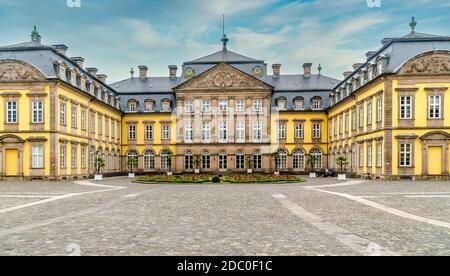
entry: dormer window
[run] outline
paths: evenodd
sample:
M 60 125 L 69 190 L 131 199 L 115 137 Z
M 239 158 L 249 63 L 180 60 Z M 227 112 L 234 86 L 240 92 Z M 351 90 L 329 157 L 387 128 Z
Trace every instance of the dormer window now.
M 65 73 L 66 75 L 66 81 L 70 83 L 72 78 L 72 76 L 71 69 L 66 69 Z
M 144 111 L 147 112 L 153 112 L 154 110 L 154 101 L 152 100 L 146 100 L 144 104 Z
M 97 99 L 98 95 L 98 87 L 95 87 L 94 91 L 94 95 Z
M 134 100 L 130 100 L 128 103 L 128 111 L 131 112 L 137 112 L 137 102 Z
M 286 98 L 278 98 L 276 101 L 277 109 L 280 110 L 286 110 L 286 106 L 287 102 Z
M 304 108 L 304 99 L 300 97 L 298 99 L 297 97 L 294 101 L 294 109 L 297 110 L 303 110 Z
M 170 112 L 171 110 L 171 101 L 167 99 L 163 99 L 161 103 L 162 103 L 162 112 Z
M 101 100 L 104 101 L 105 101 L 106 95 L 105 91 L 102 91 L 101 96 Z
M 319 97 L 314 97 L 312 100 L 312 110 L 321 110 L 322 108 L 322 99 Z

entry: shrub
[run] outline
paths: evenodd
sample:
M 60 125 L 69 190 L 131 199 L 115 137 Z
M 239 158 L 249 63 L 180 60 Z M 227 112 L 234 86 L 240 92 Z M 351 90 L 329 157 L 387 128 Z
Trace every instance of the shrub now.
M 221 182 L 221 178 L 218 176 L 213 176 L 211 181 L 213 182 L 211 183 L 220 183 Z

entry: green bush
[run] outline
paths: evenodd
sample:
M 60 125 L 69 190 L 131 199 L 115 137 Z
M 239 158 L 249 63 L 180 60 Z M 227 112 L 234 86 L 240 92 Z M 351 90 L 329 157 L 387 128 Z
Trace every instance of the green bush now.
M 221 182 L 221 178 L 218 176 L 213 176 L 211 181 L 213 182 L 211 183 L 220 183 Z

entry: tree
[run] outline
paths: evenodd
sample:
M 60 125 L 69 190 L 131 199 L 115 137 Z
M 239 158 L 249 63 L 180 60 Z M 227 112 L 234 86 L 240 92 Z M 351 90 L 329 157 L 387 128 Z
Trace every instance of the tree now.
M 170 152 L 168 152 L 167 155 L 167 159 L 169 172 L 173 171 L 172 170 L 172 158 L 173 154 Z
M 279 172 L 278 165 L 280 159 L 280 155 L 279 151 L 274 151 L 276 152 L 271 153 L 271 157 L 275 162 L 275 172 Z
M 340 172 L 343 173 L 344 169 L 343 170 L 344 166 L 344 164 L 345 166 L 348 162 L 347 158 L 343 156 L 341 156 L 337 158 L 336 161 L 337 163 L 340 167 Z
M 315 170 L 315 166 L 318 161 L 318 157 L 314 155 L 310 155 L 307 161 L 307 163 L 310 167 L 311 168 L 311 172 L 314 172 Z
M 135 173 L 134 172 L 137 167 L 138 163 L 138 159 L 135 157 L 129 157 L 128 160 L 128 166 L 130 170 L 131 173 Z
M 196 170 L 200 169 L 200 167 L 202 159 L 201 155 L 194 155 L 193 160 L 194 165 Z
M 245 160 L 247 169 L 249 170 L 253 168 L 254 164 L 254 160 L 253 155 L 246 155 Z
M 97 174 L 101 174 L 101 169 L 105 167 L 105 163 L 103 158 L 101 156 L 97 156 L 95 160 L 95 166 L 97 173 Z

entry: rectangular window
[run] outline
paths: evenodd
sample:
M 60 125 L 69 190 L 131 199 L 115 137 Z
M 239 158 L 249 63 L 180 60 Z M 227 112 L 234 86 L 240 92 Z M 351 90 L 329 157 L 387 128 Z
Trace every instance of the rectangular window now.
M 61 102 L 60 105 L 60 124 L 64 126 L 66 125 L 66 104 L 65 102 Z
M 207 100 L 203 100 L 205 101 L 202 101 L 202 111 L 203 113 L 207 113 L 211 112 L 211 101 Z
M 13 101 L 8 101 L 6 105 L 7 107 L 7 123 L 15 123 L 19 122 L 17 120 L 17 102 Z
M 245 169 L 245 155 L 241 154 L 237 154 L 239 155 L 236 155 L 236 169 L 240 170 Z
M 383 112 L 383 101 L 381 97 L 380 96 L 377 100 L 377 122 L 382 122 Z
M 225 100 L 221 100 L 219 103 L 219 111 L 224 112 L 228 111 L 228 102 Z
M 240 143 L 245 142 L 245 122 L 242 121 L 238 121 L 236 124 L 236 142 Z
M 187 113 L 191 113 L 195 110 L 194 109 L 193 101 L 186 101 L 185 104 L 185 112 Z
M 349 123 L 349 115 L 350 114 L 346 113 L 345 118 L 345 132 L 348 133 L 349 131 L 350 126 Z
M 304 137 L 304 125 L 302 124 L 296 124 L 295 129 L 295 139 L 303 139 Z
M 225 122 L 219 122 L 219 129 L 218 138 L 219 142 L 223 143 L 227 142 L 227 123 Z
M 114 120 L 112 120 L 111 123 L 111 138 L 114 139 L 115 137 L 116 131 L 115 127 L 116 125 Z
M 316 123 L 314 124 L 313 125 L 313 134 L 312 132 L 313 139 L 320 139 L 321 137 L 321 125 L 317 123 Z
M 412 119 L 412 96 L 401 96 L 400 99 L 400 119 Z
M 71 108 L 71 120 L 72 128 L 77 128 L 77 107 L 76 105 L 72 105 Z
M 193 126 L 192 122 L 185 122 L 185 142 L 187 143 L 191 143 L 193 140 Z
M 81 167 L 82 169 L 86 169 L 87 160 L 86 157 L 87 157 L 86 154 L 86 147 L 82 146 L 81 149 Z
M 61 145 L 60 148 L 60 168 L 66 168 L 66 147 L 65 145 Z
M 192 154 L 188 154 L 190 155 L 185 155 L 185 170 L 190 171 L 194 169 L 193 161 L 194 157 Z
M 211 126 L 210 122 L 204 122 L 202 125 L 202 142 L 206 143 L 210 143 L 211 141 Z
M 359 167 L 362 167 L 360 168 L 364 167 L 364 147 L 365 146 L 361 145 L 359 147 Z
M 357 122 L 356 109 L 352 111 L 352 130 L 356 130 L 357 126 Z
M 135 140 L 136 140 L 137 135 L 136 132 L 136 126 L 134 125 L 129 125 L 128 128 L 128 139 L 132 141 Z
M 367 105 L 367 125 L 370 125 L 368 126 L 372 125 L 372 102 L 369 102 Z
M 83 110 L 81 112 L 81 128 L 84 132 L 86 129 L 86 112 L 87 111 Z
M 146 125 L 145 128 L 145 140 L 153 140 L 153 125 Z
M 261 154 L 257 153 L 259 154 L 254 154 L 253 156 L 253 160 L 254 164 L 253 165 L 253 169 L 258 170 L 260 170 L 262 167 L 262 158 Z
M 44 102 L 42 101 L 33 101 L 32 104 L 32 123 L 43 123 L 44 121 L 43 115 L 44 113 L 44 109 L 43 111 L 44 106 Z
M 91 133 L 95 133 L 95 113 L 91 112 L 90 113 L 90 131 Z
M 256 112 L 261 112 L 263 111 L 262 108 L 263 110 L 262 105 L 262 100 L 254 100 L 253 103 L 253 111 Z
M 441 113 L 442 108 L 441 107 L 442 103 L 441 100 L 441 96 L 430 96 L 429 99 L 429 119 L 440 119 L 442 118 Z
M 382 167 L 382 143 L 378 143 L 380 144 L 377 144 L 377 167 Z
M 400 167 L 411 167 L 412 165 L 412 144 L 400 144 Z
M 162 129 L 162 140 L 170 140 L 170 125 L 168 124 L 163 124 Z
M 100 114 L 98 117 L 98 134 L 101 135 L 103 134 L 103 118 Z
M 339 134 L 342 135 L 343 133 L 343 119 L 342 115 L 340 116 L 339 117 Z
M 372 150 L 372 146 L 373 145 L 369 144 L 367 146 L 367 167 L 372 167 L 372 154 L 373 154 Z
M 228 156 L 225 154 L 220 154 L 219 157 L 219 169 L 222 170 L 227 170 L 228 166 Z
M 262 126 L 260 122 L 254 122 L 253 125 L 253 141 L 256 142 L 260 142 L 262 139 Z
M 208 154 L 203 154 L 202 157 L 202 169 L 205 170 L 209 170 L 211 166 L 210 163 L 211 165 L 210 159 L 210 155 Z
M 237 100 L 236 103 L 236 111 L 239 112 L 244 112 L 245 110 L 245 101 L 243 100 Z
M 286 125 L 282 123 L 281 122 L 278 126 L 278 139 L 282 140 L 286 139 Z
M 32 146 L 32 168 L 35 169 L 40 169 L 44 168 L 44 147 L 42 146 Z
M 364 127 L 364 107 L 361 105 L 359 108 L 359 127 L 362 128 Z
M 77 146 L 72 146 L 71 149 L 71 167 L 73 168 L 77 168 Z

